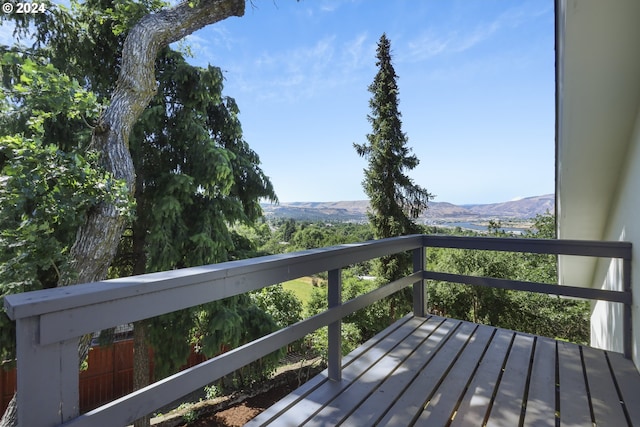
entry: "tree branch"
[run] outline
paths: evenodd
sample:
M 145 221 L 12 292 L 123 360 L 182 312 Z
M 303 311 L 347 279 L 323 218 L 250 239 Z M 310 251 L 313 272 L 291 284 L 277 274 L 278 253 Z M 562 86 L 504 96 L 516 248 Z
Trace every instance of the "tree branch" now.
M 128 149 L 129 136 L 133 126 L 156 92 L 155 60 L 160 49 L 208 25 L 233 16 L 243 16 L 245 7 L 245 0 L 201 0 L 191 7 L 186 1 L 172 8 L 146 15 L 132 28 L 124 42 L 120 74 L 109 105 L 93 132 L 91 146 L 102 154 L 103 166 L 114 178 L 126 181 L 131 196 L 134 191 L 135 173 L 131 156 Z M 88 213 L 85 223 L 78 230 L 75 242 L 71 250 L 71 259 L 74 274 L 65 274 L 59 282 L 59 286 L 96 281 L 104 279 L 117 249 L 119 239 L 126 222 L 112 203 L 102 203 Z

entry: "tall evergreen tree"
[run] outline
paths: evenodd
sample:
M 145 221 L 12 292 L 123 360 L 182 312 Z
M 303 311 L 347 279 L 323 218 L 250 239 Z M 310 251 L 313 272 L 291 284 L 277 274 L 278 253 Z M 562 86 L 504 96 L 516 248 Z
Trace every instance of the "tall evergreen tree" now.
M 353 144 L 358 154 L 368 160 L 368 166 L 364 173 L 363 187 L 370 201 L 370 211 L 368 215 L 376 238 L 383 238 L 416 233 L 421 231 L 415 220 L 427 207 L 427 203 L 432 196 L 427 190 L 415 184 L 405 173 L 415 168 L 420 162 L 407 146 L 408 138 L 401 128 L 401 114 L 398 108 L 398 92 L 397 77 L 391 59 L 390 40 L 383 34 L 378 43 L 376 54 L 378 71 L 373 82 L 368 89 L 372 94 L 369 104 L 371 112 L 367 117 L 372 126 L 372 132 L 366 136 L 368 144 Z M 403 277 L 408 269 L 411 262 L 408 255 L 400 255 L 383 257 L 378 266 L 377 276 L 386 283 Z
M 136 218 L 120 246 L 117 267 L 138 274 L 207 264 L 229 260 L 236 249 L 230 225 L 236 222 L 252 224 L 262 215 L 259 199 L 277 200 L 272 185 L 259 166 L 259 158 L 244 140 L 235 100 L 222 95 L 223 79 L 221 70 L 216 67 L 200 68 L 189 65 L 180 53 L 165 48 L 156 64 L 159 93 L 143 113 L 132 133 L 130 147 L 136 170 Z M 216 355 L 223 348 L 231 348 L 277 329 L 270 317 L 256 308 L 247 295 L 240 295 L 200 307 L 136 323 L 134 327 L 135 374 L 134 387 L 141 388 L 149 383 L 146 341 L 150 341 L 154 349 L 156 373 L 161 376 L 174 372 L 185 362 L 192 343 L 209 357 Z

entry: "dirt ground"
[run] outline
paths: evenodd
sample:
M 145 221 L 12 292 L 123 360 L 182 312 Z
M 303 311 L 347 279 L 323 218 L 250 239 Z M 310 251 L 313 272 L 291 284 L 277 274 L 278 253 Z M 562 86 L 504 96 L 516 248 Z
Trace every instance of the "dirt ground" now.
M 261 385 L 259 390 L 238 393 L 220 401 L 201 401 L 188 408 L 173 414 L 169 414 L 168 418 L 156 424 L 151 422 L 158 427 L 234 427 L 241 426 L 300 386 L 304 382 L 314 376 L 322 370 L 323 366 L 318 363 L 320 359 L 313 359 L 301 363 L 293 363 L 279 370 L 278 374 L 271 380 Z M 189 411 L 197 412 L 197 420 L 188 423 L 184 423 L 184 417 Z
M 246 400 L 229 408 L 207 416 L 202 417 L 195 422 L 187 425 L 190 427 L 240 427 L 292 391 L 299 385 L 292 381 L 291 383 L 280 385 L 266 392 Z

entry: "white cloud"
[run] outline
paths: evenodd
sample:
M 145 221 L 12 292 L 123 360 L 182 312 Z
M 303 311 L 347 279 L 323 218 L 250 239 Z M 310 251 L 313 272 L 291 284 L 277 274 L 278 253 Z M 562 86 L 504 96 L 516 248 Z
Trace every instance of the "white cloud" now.
M 348 68 L 348 70 L 354 70 L 362 67 L 366 61 L 370 61 L 374 57 L 375 47 L 374 43 L 367 44 L 368 36 L 365 32 L 358 35 L 352 40 L 345 43 L 343 51 L 344 61 Z
M 470 32 L 452 31 L 445 33 L 437 32 L 432 28 L 421 34 L 416 38 L 408 42 L 407 46 L 408 50 L 407 55 L 409 60 L 415 62 L 426 60 L 442 54 L 452 54 L 461 53 L 473 48 L 488 39 L 501 28 L 501 24 L 498 20 L 486 25 L 480 25 Z
M 208 64 L 217 65 L 217 59 L 236 48 L 238 44 L 238 40 L 234 39 L 223 25 L 211 25 L 205 29 L 189 35 L 179 41 L 172 44 L 171 47 L 186 54 L 190 52 L 190 57 L 194 59 L 192 63 L 199 66 L 205 66 Z
M 324 1 L 320 6 L 320 10 L 324 12 L 333 12 L 338 8 L 338 4 L 335 2 L 330 2 Z
M 319 5 L 320 11 L 327 13 L 332 13 L 334 12 L 344 5 L 350 2 L 343 0 L 322 0 Z M 350 4 L 351 3 L 357 3 L 358 0 L 351 0 Z
M 452 26 L 445 22 L 442 26 L 429 28 L 407 43 L 407 48 L 402 58 L 412 63 L 427 60 L 439 55 L 463 53 L 487 41 L 504 29 L 514 29 L 549 12 L 548 8 L 532 10 L 523 7 L 509 9 L 488 22 L 482 22 L 474 27 L 467 30 L 446 30 Z M 460 24 L 453 26 L 460 28 Z
M 408 56 L 414 61 L 420 61 L 432 58 L 448 50 L 452 43 L 453 35 L 441 36 L 434 34 L 433 31 L 428 31 L 412 41 L 408 42 Z
M 233 68 L 235 74 L 233 78 L 239 80 L 242 90 L 257 93 L 261 99 L 275 99 L 292 101 L 313 96 L 315 93 L 339 86 L 351 78 L 352 73 L 363 67 L 364 58 L 368 51 L 366 33 L 341 44 L 334 35 L 327 36 L 318 40 L 312 45 L 302 45 L 288 50 L 275 52 L 263 52 L 246 65 L 237 64 Z

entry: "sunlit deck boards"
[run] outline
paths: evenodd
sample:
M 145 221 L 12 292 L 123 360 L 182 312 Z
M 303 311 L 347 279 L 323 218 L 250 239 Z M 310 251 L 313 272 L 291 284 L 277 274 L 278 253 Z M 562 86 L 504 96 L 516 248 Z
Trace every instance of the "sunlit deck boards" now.
M 640 376 L 631 362 L 618 354 L 525 334 L 467 322 L 433 316 L 426 318 L 408 317 L 396 323 L 347 356 L 343 362 L 343 378 L 339 383 L 328 380 L 326 371 L 316 377 L 251 421 L 248 425 L 299 426 L 330 426 L 338 425 L 359 427 L 377 425 L 406 426 L 415 425 L 442 426 L 556 426 L 557 417 L 560 426 L 613 426 L 640 425 Z

